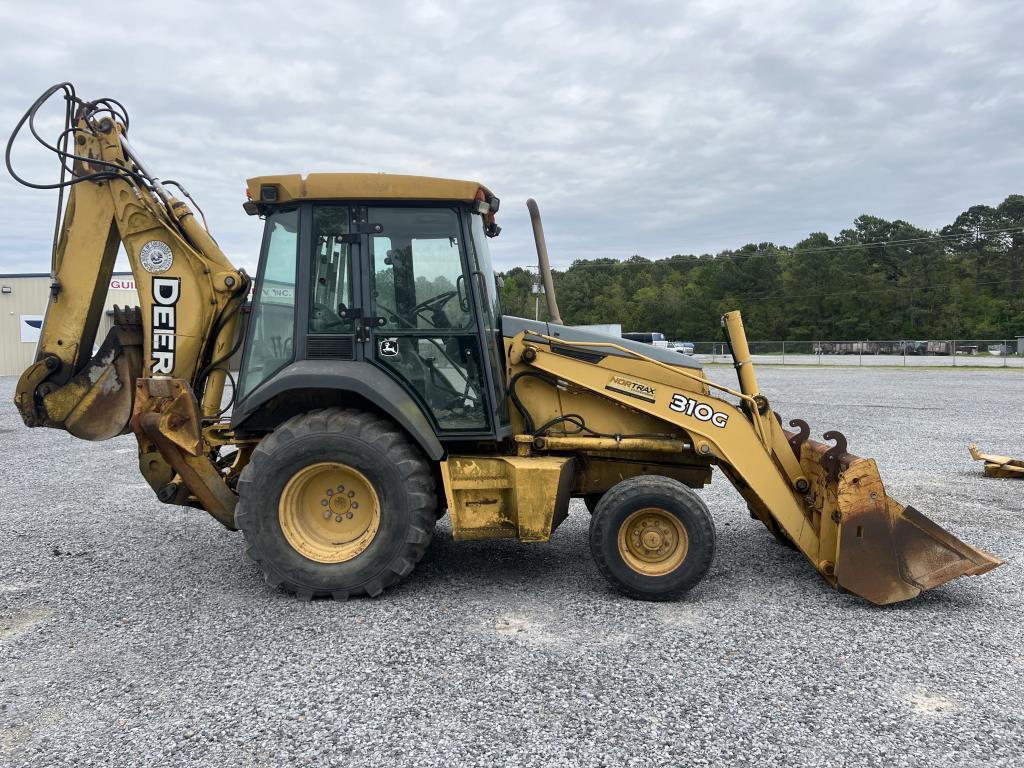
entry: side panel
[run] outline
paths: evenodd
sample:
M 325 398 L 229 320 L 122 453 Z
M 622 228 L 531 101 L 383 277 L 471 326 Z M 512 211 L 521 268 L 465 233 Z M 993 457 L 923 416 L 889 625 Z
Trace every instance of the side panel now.
M 553 456 L 511 457 L 497 457 L 453 456 L 440 465 L 455 540 L 469 540 L 499 538 L 516 538 L 528 542 L 546 542 L 557 527 L 567 517 L 570 494 L 574 481 L 575 461 L 570 457 Z
M 364 362 L 307 361 L 291 364 L 249 395 L 234 411 L 231 423 L 232 429 L 244 431 L 253 428 L 256 416 L 275 399 L 300 390 L 326 390 L 338 393 L 338 402 L 343 405 L 345 393 L 351 393 L 360 399 L 370 402 L 404 428 L 416 441 L 430 459 L 437 461 L 443 457 L 444 450 L 426 417 L 413 399 L 390 377 L 378 368 Z

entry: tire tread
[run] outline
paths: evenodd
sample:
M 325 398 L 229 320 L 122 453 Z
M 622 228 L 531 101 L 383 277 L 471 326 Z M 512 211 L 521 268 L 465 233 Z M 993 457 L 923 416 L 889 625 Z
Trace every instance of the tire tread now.
M 250 509 L 245 497 L 252 491 L 254 478 L 272 464 L 276 453 L 287 449 L 288 443 L 310 434 L 341 433 L 357 438 L 388 455 L 390 464 L 405 468 L 411 503 L 409 531 L 402 545 L 382 572 L 363 584 L 348 590 L 312 590 L 303 585 L 292 582 L 280 574 L 255 542 L 249 545 L 245 552 L 262 570 L 267 584 L 287 590 L 303 600 L 319 597 L 332 597 L 338 601 L 364 594 L 375 597 L 410 573 L 422 558 L 431 541 L 436 520 L 435 482 L 427 461 L 397 425 L 375 414 L 354 409 L 327 408 L 314 410 L 292 417 L 262 440 L 253 452 L 250 462 L 242 471 L 238 483 L 239 502 L 236 509 L 235 523 L 244 533 L 256 512 Z
M 596 506 L 590 522 L 590 548 L 597 569 L 606 580 L 622 593 L 634 599 L 650 601 L 664 601 L 676 599 L 690 589 L 706 574 L 713 560 L 714 554 L 715 531 L 713 520 L 700 497 L 691 489 L 678 481 L 668 477 L 653 475 L 640 475 L 620 482 L 607 491 Z M 642 492 L 663 493 L 670 497 L 687 500 L 686 506 L 692 523 L 700 528 L 700 532 L 710 544 L 695 551 L 693 555 L 698 559 L 691 562 L 699 576 L 694 583 L 656 593 L 639 590 L 623 582 L 615 573 L 600 543 L 606 541 L 608 536 L 617 537 L 618 531 L 612 531 L 612 510 L 629 502 L 630 497 Z

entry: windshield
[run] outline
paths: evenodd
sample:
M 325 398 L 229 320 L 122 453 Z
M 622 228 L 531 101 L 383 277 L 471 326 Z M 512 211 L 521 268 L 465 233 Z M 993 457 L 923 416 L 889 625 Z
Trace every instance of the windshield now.
M 293 359 L 294 314 L 299 212 L 293 209 L 285 211 L 276 211 L 267 216 L 263 273 L 258 281 L 249 323 L 249 338 L 246 357 L 241 374 L 240 394 L 246 395 Z

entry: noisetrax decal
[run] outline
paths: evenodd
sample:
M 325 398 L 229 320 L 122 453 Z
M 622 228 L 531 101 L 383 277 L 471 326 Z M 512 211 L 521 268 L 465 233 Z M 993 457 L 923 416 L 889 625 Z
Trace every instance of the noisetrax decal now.
M 180 278 L 163 278 L 153 277 L 152 282 L 153 305 L 152 310 L 152 374 L 172 375 L 175 366 L 176 328 L 176 305 L 180 297 Z
M 670 410 L 694 417 L 700 421 L 709 422 L 716 427 L 725 428 L 730 415 L 716 410 L 709 404 L 697 401 L 678 393 L 674 393 L 668 406 Z
M 619 376 L 612 376 L 605 388 L 614 391 L 649 402 L 655 402 L 656 398 L 656 388 L 650 385 L 637 381 Z

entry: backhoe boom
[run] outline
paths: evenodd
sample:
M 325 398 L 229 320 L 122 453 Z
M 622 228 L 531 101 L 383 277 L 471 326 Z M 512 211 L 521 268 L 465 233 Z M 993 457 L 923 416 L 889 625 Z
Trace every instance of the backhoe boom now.
M 26 425 L 59 428 L 85 440 L 104 440 L 130 430 L 137 381 L 156 376 L 182 380 L 199 395 L 203 424 L 214 423 L 221 412 L 227 361 L 238 333 L 238 319 L 251 281 L 233 266 L 187 205 L 170 194 L 160 180 L 149 174 L 125 138 L 125 124 L 101 104 L 78 102 L 70 132 L 74 139 L 65 160 L 73 162 L 68 199 L 53 256 L 51 293 L 34 362 L 18 381 L 15 401 Z M 125 249 L 139 294 L 140 308 L 115 309 L 113 327 L 94 356 L 93 346 L 119 245 Z M 140 433 L 140 465 L 156 491 L 171 484 L 175 472 L 150 439 Z M 175 500 L 188 502 L 186 489 Z

